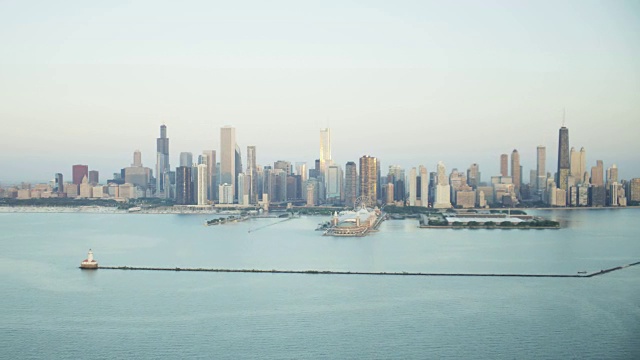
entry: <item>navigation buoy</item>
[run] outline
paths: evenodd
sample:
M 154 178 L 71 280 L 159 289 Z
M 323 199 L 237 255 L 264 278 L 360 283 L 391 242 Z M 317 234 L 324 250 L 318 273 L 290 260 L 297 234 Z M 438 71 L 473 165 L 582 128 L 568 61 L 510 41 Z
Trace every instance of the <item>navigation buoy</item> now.
M 83 269 L 96 269 L 98 268 L 98 264 L 95 259 L 94 261 L 93 254 L 93 253 L 91 249 L 89 249 L 87 257 L 88 258 L 81 262 L 80 268 Z

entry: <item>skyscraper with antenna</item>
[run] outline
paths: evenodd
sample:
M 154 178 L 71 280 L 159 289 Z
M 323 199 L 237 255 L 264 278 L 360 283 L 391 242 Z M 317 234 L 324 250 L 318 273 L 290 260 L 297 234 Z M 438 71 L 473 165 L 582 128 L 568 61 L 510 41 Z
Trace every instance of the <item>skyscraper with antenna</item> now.
M 557 187 L 563 190 L 568 191 L 568 178 L 570 174 L 570 160 L 569 137 L 569 133 L 568 129 L 565 125 L 564 114 L 563 117 L 563 124 L 559 131 L 558 159 L 556 179 L 556 183 Z

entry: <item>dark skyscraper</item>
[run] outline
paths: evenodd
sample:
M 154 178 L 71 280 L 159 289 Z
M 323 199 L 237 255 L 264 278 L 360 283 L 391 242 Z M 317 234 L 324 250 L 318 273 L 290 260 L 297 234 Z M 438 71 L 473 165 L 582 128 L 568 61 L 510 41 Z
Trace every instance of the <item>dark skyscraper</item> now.
M 63 176 L 61 173 L 56 173 L 55 176 L 54 188 L 53 191 L 57 193 L 64 193 L 64 189 Z
M 192 187 L 191 166 L 181 166 L 176 169 L 176 203 L 180 205 L 188 205 L 193 203 L 192 195 L 193 193 Z
M 83 165 L 77 164 L 79 165 L 73 165 L 72 168 L 72 180 L 73 184 L 79 185 L 83 182 L 82 181 L 86 175 L 88 179 L 88 167 L 87 165 Z
M 346 163 L 345 170 L 345 189 L 344 187 L 345 195 L 345 205 L 348 207 L 354 207 L 357 196 L 357 186 L 358 182 L 357 167 L 355 163 L 351 161 Z
M 170 171 L 169 158 L 169 140 L 167 137 L 167 129 L 165 125 L 161 125 L 160 130 L 160 136 L 157 140 L 157 152 L 156 175 L 156 192 L 157 194 L 165 190 L 165 173 L 168 173 Z
M 556 184 L 558 188 L 568 191 L 568 178 L 570 174 L 570 158 L 569 141 L 569 137 L 568 128 L 562 126 L 559 131 L 558 159 L 558 163 Z
M 90 170 L 88 176 L 88 182 L 93 185 L 95 185 L 99 183 L 99 172 L 96 170 Z

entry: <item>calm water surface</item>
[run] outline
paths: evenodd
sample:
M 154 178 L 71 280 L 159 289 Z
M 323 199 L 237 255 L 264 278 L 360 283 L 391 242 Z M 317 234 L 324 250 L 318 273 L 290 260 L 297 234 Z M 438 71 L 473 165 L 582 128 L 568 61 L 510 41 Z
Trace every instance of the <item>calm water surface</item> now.
M 574 274 L 580 271 L 594 271 L 640 260 L 640 209 L 537 212 L 564 223 L 562 230 L 442 230 L 418 229 L 415 221 L 386 221 L 377 234 L 364 238 L 330 238 L 312 230 L 324 218 L 308 217 L 287 221 L 264 219 L 212 227 L 202 226 L 210 216 L 191 215 L 97 214 L 0 214 L 0 359 L 57 358 L 75 359 L 86 356 L 103 359 L 140 358 L 258 358 L 262 359 L 339 358 L 553 358 L 640 359 L 640 265 L 591 279 L 401 277 L 113 271 L 80 271 L 77 267 L 90 246 L 101 265 L 320 270 Z

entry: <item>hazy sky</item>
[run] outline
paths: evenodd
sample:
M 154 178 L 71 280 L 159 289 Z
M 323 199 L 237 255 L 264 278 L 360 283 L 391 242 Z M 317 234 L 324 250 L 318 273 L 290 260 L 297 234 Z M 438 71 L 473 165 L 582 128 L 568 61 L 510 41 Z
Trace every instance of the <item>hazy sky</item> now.
M 101 172 L 101 181 L 131 162 L 133 150 L 141 149 L 145 165 L 155 169 L 155 139 L 163 122 L 168 126 L 172 168 L 178 165 L 179 152 L 219 149 L 219 127 L 233 125 L 245 159 L 247 145 L 256 145 L 259 164 L 268 164 L 279 159 L 312 163 L 319 155 L 319 128 L 332 128 L 333 159 L 341 164 L 367 154 L 380 158 L 384 174 L 389 165 L 416 166 L 424 163 L 431 172 L 440 159 L 451 169 L 466 169 L 472 162 L 478 162 L 485 180 L 499 171 L 499 154 L 519 150 L 527 181 L 529 168 L 535 167 L 535 146 L 547 145 L 547 171 L 555 172 L 558 135 L 565 107 L 571 146 L 586 148 L 588 167 L 601 158 L 607 167 L 617 162 L 622 178 L 640 177 L 640 3 L 636 1 L 576 1 L 201 1 L 166 2 L 154 1 L 0 1 L 0 183 L 47 180 L 60 171 L 70 180 L 71 164 L 82 163 Z

